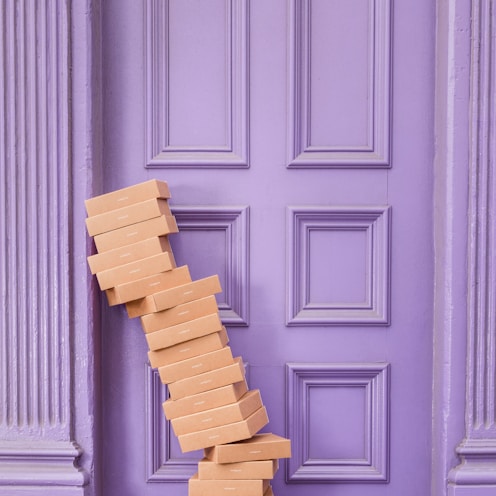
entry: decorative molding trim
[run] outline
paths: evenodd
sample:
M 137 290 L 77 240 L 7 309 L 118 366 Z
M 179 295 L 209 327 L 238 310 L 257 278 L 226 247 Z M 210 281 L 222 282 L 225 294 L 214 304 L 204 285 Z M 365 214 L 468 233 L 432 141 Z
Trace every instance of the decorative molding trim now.
M 472 0 L 472 46 L 470 120 L 470 167 L 468 255 L 468 323 L 467 360 L 466 427 L 466 435 L 457 450 L 462 463 L 450 471 L 448 481 L 456 486 L 472 486 L 496 485 L 496 324 L 494 320 L 496 309 L 496 291 L 494 285 L 496 277 L 495 251 L 496 229 L 494 222 L 496 211 L 495 187 L 494 183 L 496 138 L 494 132 L 494 117 L 492 109 L 496 100 L 496 90 L 494 70 L 496 52 L 494 46 L 496 12 L 493 0 Z
M 300 363 L 287 363 L 286 367 L 287 375 L 287 389 L 286 404 L 288 437 L 292 440 L 293 454 L 286 464 L 286 481 L 298 483 L 305 482 L 357 482 L 364 481 L 389 482 L 389 385 L 390 365 L 386 363 L 346 363 L 342 364 Z M 314 387 L 340 387 L 364 387 L 366 406 L 364 424 L 366 428 L 365 451 L 367 456 L 363 459 L 322 459 L 314 460 L 309 457 L 309 421 L 308 414 L 310 389 Z
M 75 467 L 75 462 L 82 452 L 75 443 L 62 441 L 42 441 L 14 441 L 0 443 L 0 493 L 3 486 L 15 489 L 11 486 L 38 486 L 46 491 L 48 487 L 59 486 L 84 486 L 88 481 L 87 474 Z
M 227 144 L 211 147 L 191 145 L 182 147 L 169 145 L 169 129 L 171 124 L 169 119 L 168 86 L 169 59 L 168 42 L 170 0 L 146 0 L 145 5 L 145 73 L 146 111 L 145 122 L 146 162 L 148 167 L 159 168 L 249 168 L 249 0 L 226 0 L 227 17 L 226 24 L 228 52 L 226 58 L 226 89 L 227 127 L 228 131 Z
M 225 231 L 226 244 L 225 249 L 225 256 L 226 280 L 223 289 L 223 294 L 226 302 L 219 304 L 220 315 L 223 323 L 230 326 L 248 326 L 249 320 L 249 206 L 173 206 L 171 210 L 176 219 L 180 231 L 205 231 L 220 230 Z
M 360 207 L 298 206 L 291 206 L 287 208 L 288 238 L 287 325 L 388 325 L 390 310 L 390 237 L 391 207 L 387 206 Z M 317 304 L 309 301 L 309 270 L 310 262 L 309 235 L 313 229 L 335 231 L 364 230 L 367 234 L 368 264 L 367 301 L 362 304 Z
M 391 47 L 392 17 L 390 0 L 369 0 L 370 6 L 369 74 L 370 102 L 368 131 L 369 139 L 367 146 L 311 146 L 310 112 L 312 95 L 309 88 L 311 51 L 310 42 L 311 20 L 311 0 L 291 0 L 289 32 L 290 41 L 289 80 L 289 91 L 288 168 L 390 168 L 390 154 L 391 140 L 390 136 L 391 78 Z
M 3 400 L 0 406 L 0 437 L 5 441 L 30 438 L 34 447 L 38 440 L 70 439 L 71 417 L 71 363 L 70 228 L 71 197 L 70 80 L 69 52 L 70 48 L 70 2 L 49 2 L 41 6 L 35 2 L 0 1 L 0 29 L 5 35 L 0 38 L 0 90 L 4 96 L 0 100 L 0 113 L 6 118 L 0 120 L 0 195 L 3 207 L 0 211 L 0 279 L 2 299 L 0 346 L 0 394 Z
M 165 418 L 162 406 L 163 402 L 168 398 L 167 386 L 162 384 L 157 370 L 151 368 L 150 364 L 145 364 L 146 411 L 146 466 L 147 482 L 187 482 L 196 471 L 199 458 L 172 458 L 171 441 L 174 435 L 170 423 Z

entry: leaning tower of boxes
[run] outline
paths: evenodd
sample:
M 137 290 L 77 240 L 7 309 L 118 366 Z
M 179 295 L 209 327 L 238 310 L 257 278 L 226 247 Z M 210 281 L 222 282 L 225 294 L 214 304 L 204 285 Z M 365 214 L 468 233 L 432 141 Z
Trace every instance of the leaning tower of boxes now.
M 233 356 L 226 330 L 221 321 L 215 295 L 222 291 L 218 275 L 192 281 L 187 264 L 177 268 L 168 237 L 179 230 L 168 203 L 170 193 L 166 181 L 151 180 L 86 200 L 88 234 L 93 237 L 97 254 L 88 257 L 88 263 L 110 305 L 125 304 L 129 318 L 139 317 L 149 349 L 148 358 L 152 368 L 157 368 L 162 382 L 168 386 L 169 398 L 163 404 L 164 414 L 171 424 L 183 452 L 204 449 L 204 456 L 188 484 L 188 495 L 193 496 L 216 496 L 227 493 L 249 496 L 269 496 L 273 494 L 271 482 L 282 458 L 290 457 L 290 441 L 276 434 L 258 432 L 270 422 L 259 390 L 249 390 L 242 358 Z

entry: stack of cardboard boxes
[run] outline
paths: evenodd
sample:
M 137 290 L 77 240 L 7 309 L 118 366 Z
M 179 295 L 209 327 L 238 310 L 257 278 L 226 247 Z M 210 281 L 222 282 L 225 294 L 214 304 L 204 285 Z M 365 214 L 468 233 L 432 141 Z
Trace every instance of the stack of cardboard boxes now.
M 201 496 L 228 494 L 242 496 L 267 496 L 273 494 L 270 482 L 278 468 L 278 459 L 290 457 L 290 440 L 271 433 L 257 434 L 269 421 L 259 390 L 248 390 L 242 358 L 233 356 L 226 330 L 221 321 L 215 295 L 222 291 L 218 275 L 192 281 L 187 264 L 177 268 L 168 238 L 169 234 L 178 232 L 176 221 L 169 208 L 170 191 L 166 182 L 152 180 L 86 200 L 87 230 L 94 240 L 98 253 L 87 258 L 89 267 L 96 276 L 101 290 L 105 291 L 109 305 L 125 304 L 129 318 L 139 317 L 149 348 L 148 358 L 152 367 L 157 368 L 162 382 L 168 386 L 169 398 L 163 405 L 165 416 L 170 421 L 183 453 L 204 448 L 204 458 L 199 462 L 198 471 L 189 481 L 189 496 Z

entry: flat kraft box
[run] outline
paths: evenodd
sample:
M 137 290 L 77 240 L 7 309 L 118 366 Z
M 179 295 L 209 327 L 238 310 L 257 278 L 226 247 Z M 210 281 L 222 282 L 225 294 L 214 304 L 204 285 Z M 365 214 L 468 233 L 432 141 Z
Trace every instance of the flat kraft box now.
M 158 369 L 162 383 L 167 384 L 186 378 L 190 377 L 219 368 L 235 363 L 231 349 L 228 345 L 218 350 L 210 352 L 178 362 L 163 366 Z
M 218 350 L 226 346 L 229 341 L 226 329 L 224 327 L 218 332 L 214 333 L 166 348 L 155 351 L 149 351 L 148 355 L 152 368 L 157 368 L 168 365 L 191 358 L 213 351 Z
M 213 389 L 241 381 L 245 378 L 245 371 L 243 362 L 240 356 L 234 360 L 234 364 L 207 372 L 169 384 L 168 388 L 171 399 L 176 400 L 185 397 L 190 396 Z
M 161 199 L 155 198 L 114 210 L 86 218 L 86 225 L 87 231 L 90 236 L 94 236 L 117 229 L 157 217 L 163 215 L 172 216 L 170 208 L 166 199 Z
M 198 478 L 201 480 L 213 480 L 217 479 L 226 480 L 236 480 L 263 479 L 272 480 L 279 467 L 279 463 L 277 459 L 223 464 L 218 464 L 203 458 L 198 465 Z
M 168 420 L 201 412 L 229 404 L 234 403 L 240 399 L 248 390 L 247 382 L 245 380 L 218 388 L 195 395 L 176 400 L 169 399 L 163 403 L 164 414 Z
M 215 296 L 211 295 L 204 298 L 197 299 L 187 303 L 181 304 L 169 309 L 145 315 L 141 317 L 141 321 L 142 327 L 145 333 L 152 332 L 204 316 L 215 313 L 219 311 Z
M 94 236 L 93 239 L 98 252 L 101 253 L 110 250 L 129 245 L 149 238 L 156 237 L 178 232 L 177 222 L 173 216 L 164 216 L 157 217 L 101 234 Z
M 257 410 L 263 406 L 261 396 L 259 390 L 252 390 L 244 394 L 237 402 L 226 405 L 194 414 L 170 420 L 176 436 L 190 433 L 212 428 L 241 421 L 247 418 Z
M 290 440 L 272 433 L 262 433 L 256 435 L 249 439 L 235 443 L 216 446 L 211 448 L 207 448 L 204 453 L 206 458 L 216 463 L 229 463 L 249 461 L 277 459 L 291 457 L 291 444 Z
M 101 214 L 105 212 L 113 210 L 154 198 L 163 198 L 167 199 L 171 197 L 167 182 L 153 179 L 138 184 L 123 188 L 85 200 L 85 205 L 88 216 L 93 216 Z
M 270 422 L 269 421 L 265 407 L 262 407 L 245 420 L 238 422 L 179 436 L 178 439 L 182 452 L 187 452 L 216 445 L 234 442 L 252 437 L 257 432 Z
M 96 276 L 101 290 L 105 290 L 123 284 L 133 282 L 142 278 L 162 272 L 170 271 L 175 267 L 174 262 L 169 252 L 164 252 L 152 256 L 97 273 Z
M 219 332 L 223 327 L 218 313 L 206 316 L 150 333 L 145 334 L 148 345 L 151 351 L 155 351 L 160 349 L 169 347 L 177 344 L 183 342 L 215 332 Z
M 220 496 L 224 495 L 245 496 L 263 496 L 271 483 L 267 480 L 202 480 L 198 478 L 198 474 L 194 474 L 188 481 L 188 496 Z
M 91 273 L 93 274 L 145 258 L 164 252 L 169 252 L 173 257 L 169 239 L 165 236 L 161 236 L 148 239 L 129 245 L 90 256 L 87 259 Z
M 168 271 L 148 276 L 129 283 L 120 284 L 111 289 L 106 290 L 107 299 L 110 306 L 125 303 L 149 296 L 155 292 L 185 284 L 191 281 L 191 278 L 188 266 L 185 265 Z
M 218 275 L 211 276 L 188 283 L 181 286 L 158 292 L 144 298 L 127 303 L 126 307 L 129 317 L 132 318 L 161 311 L 185 303 L 212 295 L 222 291 Z

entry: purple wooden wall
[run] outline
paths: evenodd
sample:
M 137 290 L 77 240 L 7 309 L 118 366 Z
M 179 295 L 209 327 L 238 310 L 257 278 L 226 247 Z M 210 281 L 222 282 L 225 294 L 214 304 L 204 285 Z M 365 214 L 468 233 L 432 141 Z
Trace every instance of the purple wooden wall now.
M 85 258 L 90 249 L 84 227 L 83 199 L 102 192 L 101 134 L 100 0 L 75 2 L 6 0 L 0 3 L 0 88 L 0 132 L 0 270 L 3 310 L 0 331 L 0 494 L 99 494 L 98 421 L 100 406 L 98 386 L 99 334 L 99 312 Z M 493 0 L 458 0 L 438 3 L 436 97 L 435 222 L 436 274 L 434 336 L 433 495 L 491 495 L 496 487 L 495 369 L 494 286 L 494 135 L 494 45 L 495 13 Z M 247 154 L 240 139 L 237 157 Z M 387 159 L 385 149 L 376 160 Z M 376 149 L 381 149 L 379 132 Z

